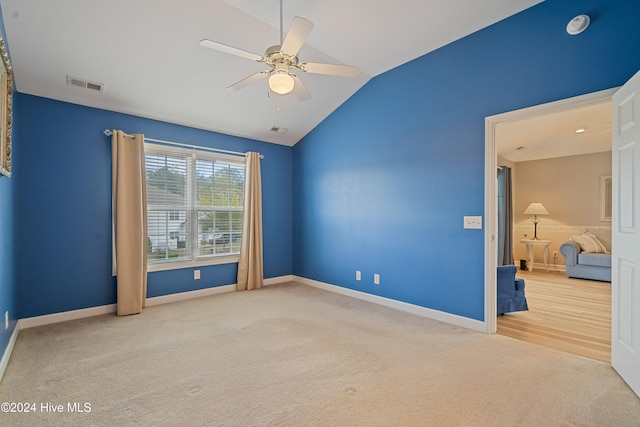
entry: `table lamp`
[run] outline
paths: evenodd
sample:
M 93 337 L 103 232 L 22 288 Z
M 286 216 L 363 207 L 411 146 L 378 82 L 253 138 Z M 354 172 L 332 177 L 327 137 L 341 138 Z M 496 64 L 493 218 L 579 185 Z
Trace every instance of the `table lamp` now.
M 542 220 L 537 215 L 548 215 L 549 213 L 541 203 L 537 202 L 532 202 L 527 208 L 524 212 L 524 214 L 529 215 L 535 215 L 531 220 L 534 225 L 534 236 L 531 240 L 539 240 L 537 237 L 537 224 Z

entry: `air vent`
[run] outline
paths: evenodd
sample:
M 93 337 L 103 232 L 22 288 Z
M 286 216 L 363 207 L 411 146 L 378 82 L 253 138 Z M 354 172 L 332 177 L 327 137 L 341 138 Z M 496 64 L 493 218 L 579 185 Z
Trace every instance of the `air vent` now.
M 274 132 L 276 132 L 281 134 L 285 134 L 288 130 L 287 128 L 277 127 L 278 126 L 273 126 L 270 130 Z
M 79 87 L 99 92 L 103 92 L 104 86 L 103 84 L 89 81 L 75 77 L 69 76 L 67 74 L 67 85 Z

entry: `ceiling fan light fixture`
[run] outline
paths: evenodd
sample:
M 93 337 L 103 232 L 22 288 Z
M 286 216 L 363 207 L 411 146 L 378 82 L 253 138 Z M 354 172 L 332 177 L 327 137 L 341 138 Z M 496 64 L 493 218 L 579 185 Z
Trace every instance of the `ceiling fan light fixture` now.
M 294 90 L 295 83 L 294 79 L 285 71 L 277 71 L 269 78 L 268 82 L 270 90 L 275 93 L 281 95 L 285 95 L 290 93 Z

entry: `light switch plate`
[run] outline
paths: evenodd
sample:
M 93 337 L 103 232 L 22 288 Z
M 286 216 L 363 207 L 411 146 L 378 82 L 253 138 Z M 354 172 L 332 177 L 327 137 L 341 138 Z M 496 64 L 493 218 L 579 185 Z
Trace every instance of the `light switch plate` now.
M 464 228 L 467 229 L 482 229 L 482 216 L 464 216 Z

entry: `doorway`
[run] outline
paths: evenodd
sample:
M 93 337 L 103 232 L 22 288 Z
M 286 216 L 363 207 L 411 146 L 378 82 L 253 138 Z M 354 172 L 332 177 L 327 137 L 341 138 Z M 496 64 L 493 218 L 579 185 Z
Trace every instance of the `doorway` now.
M 485 225 L 485 323 L 485 333 L 496 333 L 497 329 L 496 304 L 496 276 L 495 272 L 497 267 L 497 201 L 495 172 L 497 168 L 497 145 L 496 138 L 498 126 L 519 121 L 572 110 L 577 108 L 598 104 L 610 100 L 617 89 L 616 88 L 580 96 L 488 117 L 485 120 Z

